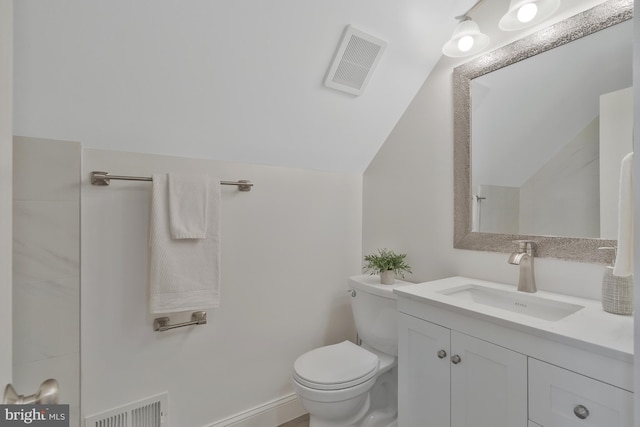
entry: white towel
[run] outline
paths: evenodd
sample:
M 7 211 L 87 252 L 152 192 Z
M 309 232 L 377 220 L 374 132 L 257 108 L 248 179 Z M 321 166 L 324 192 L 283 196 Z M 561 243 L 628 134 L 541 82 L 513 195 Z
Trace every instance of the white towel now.
M 206 239 L 191 239 L 175 240 L 171 238 L 169 222 L 168 179 L 167 174 L 153 174 L 152 202 L 150 220 L 149 240 L 150 252 L 150 312 L 155 313 L 166 313 L 199 310 L 220 306 L 220 272 L 219 223 L 220 213 L 219 209 L 220 191 L 219 179 L 209 178 L 208 217 Z
M 621 163 L 619 191 L 618 220 L 618 226 L 617 255 L 613 273 L 616 276 L 625 277 L 633 274 L 633 174 L 633 153 L 629 153 L 623 159 Z
M 207 226 L 208 194 L 209 180 L 207 176 L 191 174 L 182 174 L 168 173 L 168 180 L 169 214 L 171 234 L 174 239 L 202 239 L 206 238 Z

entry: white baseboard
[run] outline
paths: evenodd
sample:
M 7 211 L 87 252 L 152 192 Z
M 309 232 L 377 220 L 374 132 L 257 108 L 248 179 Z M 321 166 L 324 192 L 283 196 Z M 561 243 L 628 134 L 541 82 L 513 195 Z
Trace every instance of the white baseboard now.
M 276 427 L 303 415 L 307 412 L 302 406 L 294 393 L 281 398 L 250 409 L 219 421 L 207 427 Z

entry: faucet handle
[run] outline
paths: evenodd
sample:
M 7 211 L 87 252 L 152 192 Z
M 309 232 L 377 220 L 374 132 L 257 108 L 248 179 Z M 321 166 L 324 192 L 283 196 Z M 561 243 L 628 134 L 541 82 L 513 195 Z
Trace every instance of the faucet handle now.
M 513 243 L 517 243 L 519 252 L 525 252 L 532 256 L 535 254 L 535 249 L 536 251 L 537 246 L 536 242 L 532 240 L 528 240 L 524 239 L 526 240 L 514 240 Z

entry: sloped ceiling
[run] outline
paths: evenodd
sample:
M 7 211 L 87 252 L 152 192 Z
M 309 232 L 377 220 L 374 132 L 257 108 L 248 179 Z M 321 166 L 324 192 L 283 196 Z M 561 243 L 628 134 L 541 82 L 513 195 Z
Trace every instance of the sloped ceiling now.
M 187 0 L 120 0 L 98 1 L 76 0 L 22 0 L 14 2 L 14 132 L 18 135 L 80 141 L 85 147 L 214 159 L 334 171 L 363 172 L 439 60 L 452 67 L 468 60 L 443 57 L 440 49 L 458 23 L 453 19 L 474 5 L 476 0 Z M 363 95 L 354 96 L 327 88 L 322 83 L 343 32 L 348 23 L 389 43 Z M 491 38 L 489 51 L 605 0 L 562 0 L 560 10 L 548 21 L 519 33 L 499 31 L 497 24 L 510 0 L 482 0 L 470 15 Z
M 452 18 L 470 8 L 476 0 L 325 0 L 321 1 L 265 0 L 121 0 L 99 1 L 73 0 L 22 0 L 15 2 L 15 53 L 14 132 L 19 135 L 81 141 L 85 147 L 226 160 L 324 170 L 361 172 L 367 166 L 441 56 L 441 46 L 450 36 L 457 22 Z M 326 88 L 322 83 L 344 29 L 349 24 L 388 42 L 387 48 L 364 94 L 358 97 Z

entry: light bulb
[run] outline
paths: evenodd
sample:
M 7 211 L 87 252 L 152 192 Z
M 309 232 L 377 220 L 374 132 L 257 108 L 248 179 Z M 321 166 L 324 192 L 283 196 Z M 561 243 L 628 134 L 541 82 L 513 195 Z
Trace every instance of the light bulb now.
M 519 8 L 517 15 L 517 19 L 522 23 L 527 23 L 533 20 L 537 14 L 538 8 L 535 3 L 528 3 Z
M 458 49 L 462 52 L 466 52 L 470 50 L 473 46 L 474 44 L 474 40 L 472 36 L 467 35 L 462 37 L 458 40 Z

